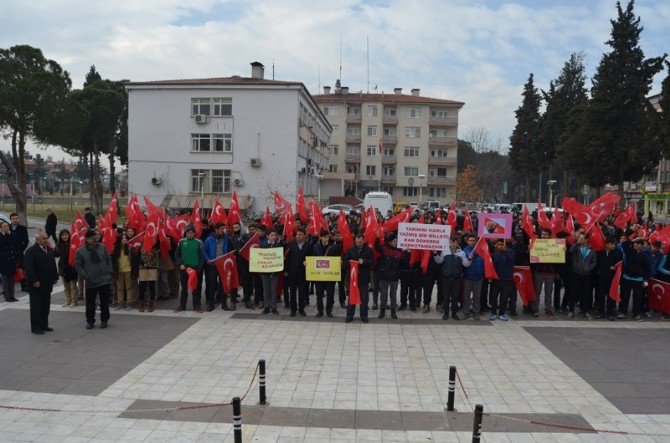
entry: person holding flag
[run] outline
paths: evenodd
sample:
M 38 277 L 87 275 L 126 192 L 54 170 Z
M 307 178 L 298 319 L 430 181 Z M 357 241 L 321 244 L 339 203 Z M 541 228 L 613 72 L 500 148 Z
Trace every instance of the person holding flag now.
M 460 237 L 457 235 L 452 235 L 450 239 L 450 246 L 434 256 L 434 260 L 437 264 L 441 265 L 440 270 L 443 283 L 443 295 L 442 300 L 444 312 L 442 319 L 448 321 L 451 304 L 451 317 L 456 320 L 461 320 L 457 312 L 458 308 L 457 306 L 459 299 L 463 275 L 463 269 L 471 265 L 471 261 L 460 247 Z
M 277 293 L 279 278 L 281 278 L 281 272 L 272 272 L 270 273 L 260 273 L 263 286 L 263 293 L 264 299 L 263 303 L 264 309 L 262 313 L 265 315 L 271 312 L 276 315 L 278 315 L 277 307 Z M 276 230 L 272 229 L 261 240 L 260 247 L 263 248 L 279 248 L 283 246 Z
M 131 310 L 135 300 L 136 290 L 136 284 L 138 277 L 138 262 L 134 258 L 138 253 L 134 251 L 129 245 L 129 239 L 125 233 L 117 237 L 112 256 L 113 271 L 116 276 L 116 294 L 112 294 L 116 297 L 118 307 L 116 309 L 124 309 Z
M 544 303 L 545 315 L 550 318 L 553 318 L 555 314 L 552 308 L 553 304 L 552 298 L 556 273 L 555 265 L 551 263 L 531 263 L 530 266 L 532 273 L 535 293 L 537 297 L 531 304 L 532 315 L 538 318 L 539 314 L 540 295 L 544 289 Z M 551 233 L 549 230 L 543 229 L 541 233 L 541 239 L 551 239 Z
M 380 255 L 377 264 L 377 270 L 380 276 L 380 311 L 378 318 L 383 319 L 390 300 L 391 319 L 397 319 L 397 294 L 399 274 L 401 263 L 408 260 L 408 253 L 397 248 L 397 238 L 396 234 L 392 232 L 387 235 L 383 245 L 377 236 L 374 245 L 376 250 Z
M 590 312 L 593 304 L 593 296 L 591 278 L 591 274 L 597 264 L 595 251 L 588 246 L 589 235 L 586 233 L 579 233 L 577 240 L 569 250 L 572 258 L 572 280 L 573 286 L 569 300 L 567 301 L 568 307 L 567 319 L 573 319 L 575 304 L 577 297 L 580 301 L 580 309 L 587 320 L 593 318 Z
M 192 269 L 195 273 L 197 278 L 197 284 L 195 288 L 192 292 L 193 306 L 195 312 L 202 313 L 203 311 L 201 304 L 202 272 L 204 262 L 204 254 L 202 241 L 196 238 L 195 228 L 190 224 L 185 230 L 185 238 L 181 239 L 177 247 L 175 255 L 176 261 L 180 271 L 180 278 L 181 290 L 180 303 L 174 312 L 183 312 L 186 308 L 188 297 L 188 283 L 189 275 L 186 268 Z
M 289 295 L 289 306 L 291 311 L 290 316 L 295 317 L 296 311 L 302 316 L 306 316 L 304 309 L 309 303 L 308 288 L 308 283 L 306 280 L 306 256 L 310 255 L 313 246 L 307 237 L 304 228 L 299 228 L 295 230 L 295 239 L 289 242 L 286 246 L 285 275 L 288 277 Z
M 332 310 L 334 303 L 334 295 L 335 281 L 320 281 L 316 283 L 317 312 L 316 317 L 322 317 L 324 313 L 324 306 L 323 299 L 325 294 L 326 300 L 326 307 L 325 305 L 326 314 L 329 318 L 333 318 Z M 319 257 L 338 257 L 342 255 L 341 245 L 331 239 L 328 230 L 321 230 L 319 241 L 313 245 L 311 255 Z
M 77 307 L 78 290 L 77 283 L 78 277 L 74 266 L 69 263 L 69 257 L 71 242 L 70 230 L 64 229 L 59 233 L 57 242 L 55 248 L 55 257 L 58 258 L 57 269 L 64 287 L 65 302 L 63 307 Z
M 598 251 L 596 255 L 597 261 L 596 269 L 598 277 L 598 284 L 595 302 L 594 318 L 601 319 L 607 316 L 608 320 L 615 321 L 615 315 L 616 301 L 609 296 L 610 287 L 616 271 L 616 265 L 623 260 L 623 254 L 620 250 L 616 248 L 617 240 L 615 237 L 607 237 L 604 250 Z
M 237 251 L 236 257 L 236 261 L 238 273 L 238 278 L 242 285 L 243 291 L 244 304 L 246 308 L 251 310 L 255 309 L 254 303 L 250 300 L 254 292 L 253 277 L 249 271 L 249 261 L 238 252 L 245 247 L 250 240 L 254 237 L 254 241 L 259 238 L 255 235 L 256 227 L 255 223 L 250 224 L 248 228 L 248 232 L 244 233 L 240 222 L 234 222 L 232 225 L 232 233 L 229 237 L 232 245 L 233 250 Z
M 361 301 L 360 310 L 360 315 L 362 323 L 368 323 L 368 310 L 369 294 L 367 290 L 372 267 L 374 266 L 374 254 L 372 249 L 367 245 L 363 234 L 357 234 L 355 238 L 355 243 L 345 254 L 343 260 L 343 271 L 349 273 L 349 261 L 355 261 L 358 263 L 357 286 L 360 290 L 360 297 Z M 356 307 L 351 298 L 351 288 L 352 282 L 349 278 L 349 302 L 346 315 L 345 323 L 353 322 Z
M 620 319 L 625 319 L 627 314 L 631 293 L 633 297 L 632 315 L 636 321 L 644 321 L 643 317 L 643 309 L 650 272 L 650 264 L 648 259 L 642 250 L 645 241 L 641 238 L 637 238 L 633 241 L 628 240 L 622 244 L 624 258 L 623 271 L 621 283 L 621 301 L 619 304 L 619 314 L 616 316 Z
M 214 260 L 226 254 L 232 250 L 230 239 L 225 234 L 225 225 L 221 222 L 216 222 L 214 229 L 205 241 L 203 247 L 206 266 L 205 268 L 206 288 L 205 294 L 207 306 L 206 310 L 209 312 L 214 311 L 215 301 L 220 298 L 222 305 L 222 309 L 227 311 L 231 309 L 227 306 L 226 294 L 222 294 L 222 287 L 217 269 Z M 231 299 L 232 307 L 234 311 L 234 303 Z
M 498 278 L 492 281 L 490 297 L 491 299 L 491 312 L 488 319 L 492 321 L 497 318 L 503 321 L 507 321 L 508 319 L 506 312 L 510 299 L 515 295 L 516 291 L 513 279 L 516 253 L 513 249 L 509 248 L 506 239 L 497 239 L 495 245 L 496 250 L 492 256 L 492 260 L 495 271 Z
M 472 293 L 472 314 L 474 320 L 479 320 L 481 307 L 480 303 L 481 299 L 480 295 L 482 290 L 482 282 L 484 277 L 485 267 L 484 259 L 474 251 L 475 246 L 477 242 L 477 238 L 473 235 L 467 235 L 467 245 L 464 249 L 464 253 L 471 262 L 471 266 L 464 268 L 463 289 L 463 303 L 461 311 L 459 315 L 462 319 L 468 319 L 470 312 L 470 297 Z

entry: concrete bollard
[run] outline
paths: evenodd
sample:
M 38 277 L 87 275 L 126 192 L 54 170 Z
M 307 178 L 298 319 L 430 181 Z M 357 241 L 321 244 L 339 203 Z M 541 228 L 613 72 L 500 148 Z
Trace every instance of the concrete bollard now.
M 448 397 L 447 411 L 454 411 L 454 405 L 456 378 L 456 366 L 450 366 L 449 373 Z
M 480 443 L 482 431 L 483 406 L 484 405 L 477 404 L 475 407 L 473 431 L 472 443 Z
M 233 400 L 233 418 L 234 440 L 235 443 L 242 443 L 242 428 L 241 405 L 241 401 L 239 397 L 235 397 Z
M 266 370 L 265 359 L 260 359 L 259 362 L 259 392 L 260 396 L 259 403 L 261 405 L 267 405 L 266 392 Z

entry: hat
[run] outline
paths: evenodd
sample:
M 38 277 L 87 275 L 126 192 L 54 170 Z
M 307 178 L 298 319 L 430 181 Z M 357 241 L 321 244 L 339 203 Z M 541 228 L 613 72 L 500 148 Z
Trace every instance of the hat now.
M 96 236 L 97 235 L 98 235 L 94 230 L 90 229 L 85 233 L 85 238 L 91 238 Z

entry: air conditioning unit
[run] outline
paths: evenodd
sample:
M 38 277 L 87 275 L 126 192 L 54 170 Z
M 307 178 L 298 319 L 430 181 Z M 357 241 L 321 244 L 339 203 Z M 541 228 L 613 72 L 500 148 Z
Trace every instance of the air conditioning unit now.
M 198 115 L 195 115 L 195 122 L 198 124 L 206 124 L 207 122 L 207 115 L 200 114 L 196 114 Z
M 300 172 L 302 173 L 306 173 L 306 168 L 304 167 L 302 168 L 301 168 Z
M 240 187 L 244 185 L 244 181 L 241 179 L 235 179 L 234 182 L 234 184 L 236 187 Z
M 251 167 L 257 168 L 261 166 L 262 163 L 260 158 L 251 158 L 250 163 Z
M 151 180 L 152 185 L 156 186 L 160 186 L 162 182 L 162 179 L 157 177 L 153 177 Z

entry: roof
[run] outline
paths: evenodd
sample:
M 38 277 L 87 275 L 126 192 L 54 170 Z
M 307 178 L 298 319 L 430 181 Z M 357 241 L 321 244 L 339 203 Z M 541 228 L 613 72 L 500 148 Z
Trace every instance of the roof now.
M 318 103 L 353 103 L 376 102 L 381 102 L 387 104 L 427 104 L 459 106 L 464 106 L 464 102 L 404 94 L 397 94 L 393 93 L 389 94 L 379 93 L 354 93 L 350 92 L 346 94 L 322 94 L 313 96 Z
M 169 86 L 190 85 L 263 85 L 304 86 L 302 82 L 262 79 L 249 77 L 231 76 L 229 77 L 201 78 L 197 79 L 184 79 L 162 80 L 135 82 L 128 82 L 125 86 L 158 86 L 165 85 Z

